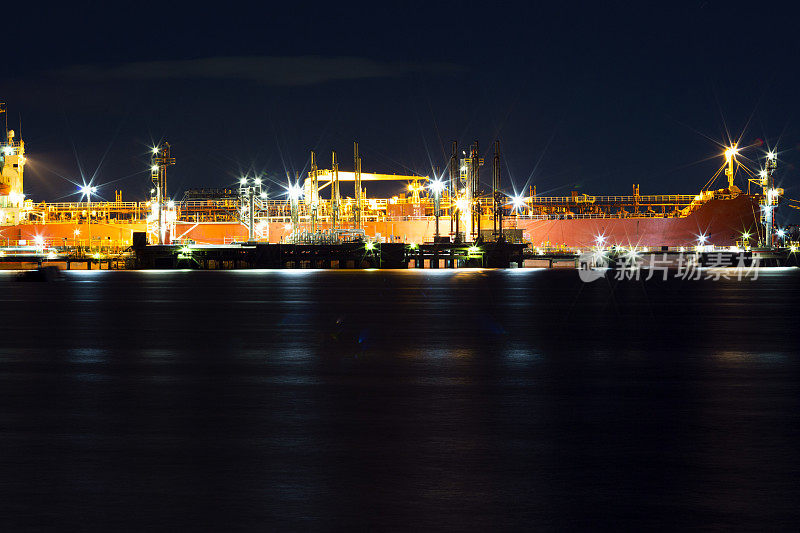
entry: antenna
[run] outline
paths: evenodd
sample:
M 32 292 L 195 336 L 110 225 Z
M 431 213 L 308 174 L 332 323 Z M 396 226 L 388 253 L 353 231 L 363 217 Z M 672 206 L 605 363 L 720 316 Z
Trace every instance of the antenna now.
M 7 133 L 8 129 L 7 124 L 7 117 L 6 110 L 5 105 L 7 105 L 3 102 L 0 102 L 0 114 L 6 114 L 4 118 L 5 122 L 4 130 L 5 134 L 4 135 L 4 139 L 7 138 Z

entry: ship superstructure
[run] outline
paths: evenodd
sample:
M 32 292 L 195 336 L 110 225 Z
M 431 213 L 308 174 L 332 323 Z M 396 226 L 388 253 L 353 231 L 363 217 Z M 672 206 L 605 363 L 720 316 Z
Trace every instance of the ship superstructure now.
M 15 140 L 15 132 L 7 128 L 5 103 L 0 103 L 0 119 L 5 124 L 3 137 L 0 141 L 0 224 L 17 224 L 22 220 L 21 215 L 24 205 L 25 198 L 24 196 L 23 177 L 25 161 L 25 149 L 24 142 Z

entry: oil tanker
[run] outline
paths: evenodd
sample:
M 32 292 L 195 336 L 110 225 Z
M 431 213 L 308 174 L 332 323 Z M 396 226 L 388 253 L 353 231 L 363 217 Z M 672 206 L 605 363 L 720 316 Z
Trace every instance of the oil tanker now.
M 123 201 L 121 192 L 117 190 L 114 201 L 92 201 L 94 187 L 83 187 L 84 202 L 35 202 L 24 194 L 25 143 L 7 130 L 0 148 L 0 244 L 7 246 L 41 246 L 102 251 L 121 250 L 131 246 L 135 233 L 145 233 L 150 243 L 194 242 L 204 244 L 225 244 L 248 241 L 308 243 L 354 240 L 419 243 L 446 240 L 472 241 L 506 239 L 540 248 L 577 250 L 595 246 L 623 246 L 647 248 L 705 246 L 725 247 L 775 244 L 774 210 L 783 197 L 783 190 L 774 187 L 773 175 L 778 160 L 774 152 L 765 153 L 765 168 L 755 172 L 741 163 L 736 145 L 725 150 L 723 165 L 698 194 L 641 195 L 637 184 L 627 196 L 593 196 L 576 192 L 562 197 L 536 195 L 534 188 L 526 196 L 508 196 L 501 192 L 499 143 L 495 143 L 491 188 L 481 183 L 480 168 L 483 164 L 476 142 L 460 158 L 455 142 L 446 175 L 436 177 L 362 172 L 358 143 L 354 144 L 353 171 L 339 171 L 337 155 L 332 152 L 330 169 L 317 168 L 317 154 L 311 153 L 311 169 L 306 177 L 287 179 L 285 189 L 276 195 L 262 185 L 262 176 L 243 176 L 236 187 L 186 190 L 181 196 L 167 194 L 167 171 L 176 161 L 167 142 L 153 148 L 150 172 L 151 198 L 138 201 Z M 398 184 L 397 194 L 384 198 L 369 197 L 365 185 L 386 181 Z M 728 180 L 723 188 L 711 189 L 716 178 L 723 176 Z

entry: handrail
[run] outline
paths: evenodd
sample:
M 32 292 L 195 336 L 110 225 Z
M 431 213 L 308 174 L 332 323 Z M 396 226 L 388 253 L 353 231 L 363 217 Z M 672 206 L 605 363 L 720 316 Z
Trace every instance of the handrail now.
M 508 219 L 545 220 L 559 220 L 582 219 L 620 219 L 643 218 L 676 218 L 676 211 L 665 213 L 602 213 L 580 214 L 568 214 L 564 213 L 556 214 L 519 214 L 506 217 Z
M 600 196 L 578 195 L 579 196 L 543 197 L 535 196 L 526 198 L 526 203 L 533 205 L 542 204 L 591 203 L 621 203 L 619 202 L 644 204 L 653 203 L 687 204 L 697 199 L 697 195 L 653 195 L 631 196 Z

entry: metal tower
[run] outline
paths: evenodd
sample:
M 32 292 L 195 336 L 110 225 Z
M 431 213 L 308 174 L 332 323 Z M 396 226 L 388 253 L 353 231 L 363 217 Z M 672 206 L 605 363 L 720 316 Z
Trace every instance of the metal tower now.
M 338 165 L 336 153 L 334 150 L 332 153 L 332 170 L 333 174 L 332 193 L 332 207 L 333 229 L 337 229 L 340 218 L 340 193 L 338 169 Z
M 258 177 L 253 178 L 252 183 L 248 177 L 242 177 L 240 180 L 239 195 L 240 201 L 240 220 L 245 221 L 248 228 L 248 242 L 254 242 L 257 238 L 261 239 L 265 238 L 265 231 L 268 240 L 269 230 L 269 216 L 267 198 L 267 193 L 262 188 L 262 179 Z M 266 221 L 262 215 L 258 223 L 256 221 L 256 212 L 266 212 Z
M 156 212 L 151 214 L 157 219 L 157 244 L 165 244 L 167 229 L 174 230 L 175 215 L 174 203 L 167 201 L 167 167 L 175 164 L 176 160 L 171 155 L 171 150 L 168 141 L 153 148 L 151 160 L 151 181 L 153 186 L 151 190 L 151 204 Z
M 460 213 L 458 207 L 459 189 L 459 173 L 457 153 L 457 141 L 452 141 L 452 147 L 449 167 L 450 179 L 450 216 L 451 232 L 454 236 L 454 241 L 459 242 L 459 221 Z
M 760 174 L 762 191 L 763 195 L 760 200 L 761 206 L 761 217 L 765 227 L 765 232 L 764 245 L 771 247 L 774 245 L 775 224 L 774 217 L 774 212 L 783 191 L 774 187 L 774 173 L 777 167 L 777 154 L 773 151 L 768 152 L 765 167 Z
M 311 151 L 311 189 L 307 195 L 310 206 L 311 216 L 311 234 L 316 233 L 317 225 L 319 202 L 319 197 L 318 176 L 315 152 Z
M 493 234 L 495 242 L 504 240 L 503 231 L 503 212 L 504 196 L 501 191 L 500 148 L 499 140 L 496 139 L 493 162 L 493 182 L 492 186 L 493 210 Z
M 355 206 L 354 217 L 355 229 L 362 229 L 362 223 L 361 216 L 362 208 L 362 200 L 361 196 L 362 192 L 361 183 L 361 158 L 359 152 L 358 142 L 354 142 L 354 162 L 355 184 Z

